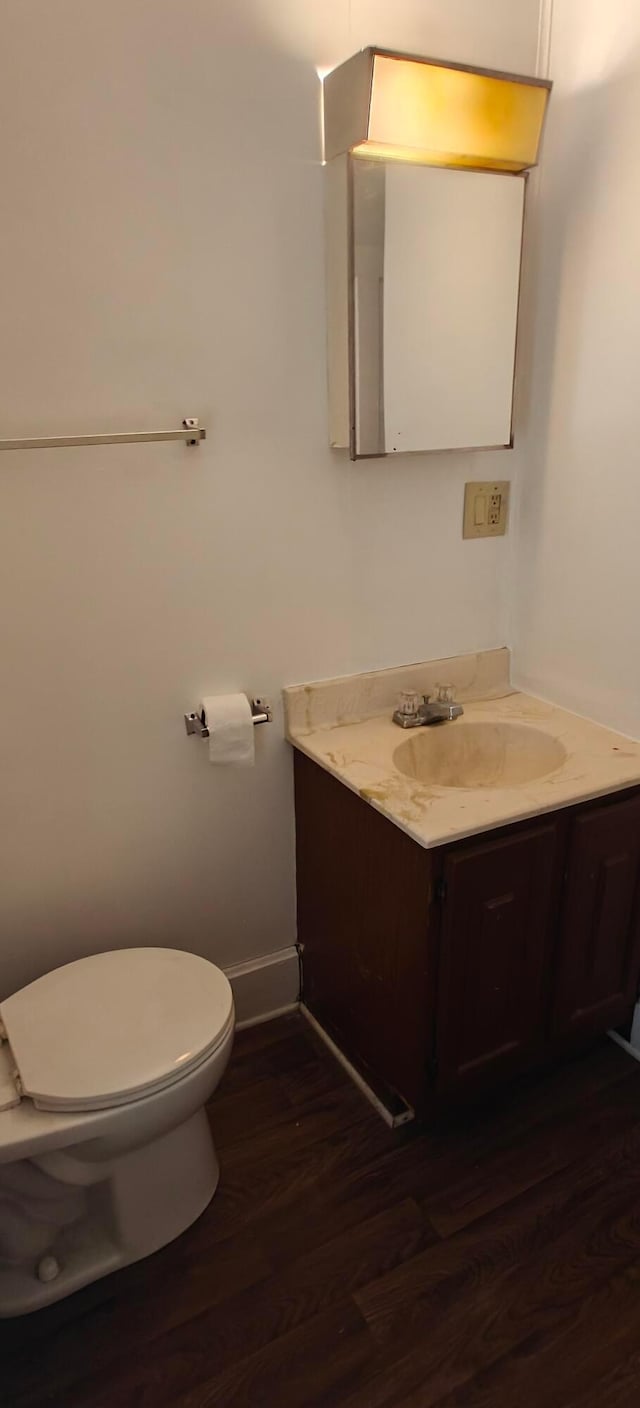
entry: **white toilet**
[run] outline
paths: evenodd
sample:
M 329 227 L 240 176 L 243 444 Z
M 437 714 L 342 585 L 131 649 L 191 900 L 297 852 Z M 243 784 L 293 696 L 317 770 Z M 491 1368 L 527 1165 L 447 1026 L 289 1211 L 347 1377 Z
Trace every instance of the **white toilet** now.
M 219 1170 L 204 1105 L 220 1081 L 230 1055 L 234 1030 L 233 996 L 226 975 L 204 958 L 171 949 L 144 948 L 109 952 L 82 959 L 50 972 L 0 1003 L 0 1317 L 16 1315 L 39 1308 L 128 1263 L 148 1255 L 176 1237 L 201 1214 L 216 1190 Z

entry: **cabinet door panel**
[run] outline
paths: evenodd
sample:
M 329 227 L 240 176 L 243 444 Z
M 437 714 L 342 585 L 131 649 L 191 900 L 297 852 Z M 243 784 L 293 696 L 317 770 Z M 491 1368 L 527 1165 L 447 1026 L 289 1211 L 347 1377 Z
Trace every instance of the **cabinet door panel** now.
M 639 962 L 638 884 L 640 873 L 640 797 L 597 808 L 575 819 L 569 850 L 555 1005 L 555 1029 L 560 1036 L 574 1032 L 596 1033 L 625 1018 L 635 999 Z
M 553 902 L 556 890 L 557 825 L 551 822 L 520 833 L 517 837 L 483 844 L 448 857 L 444 867 L 445 891 L 437 1016 L 437 1082 L 440 1090 L 485 1084 L 491 1078 L 518 1069 L 533 1059 L 544 1041 Z

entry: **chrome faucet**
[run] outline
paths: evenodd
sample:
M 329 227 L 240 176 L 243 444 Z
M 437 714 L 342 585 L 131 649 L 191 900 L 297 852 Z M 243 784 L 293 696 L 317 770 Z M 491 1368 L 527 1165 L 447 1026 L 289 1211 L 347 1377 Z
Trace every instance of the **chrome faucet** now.
M 463 706 L 453 699 L 453 686 L 449 685 L 436 686 L 436 698 L 432 702 L 429 696 L 423 696 L 413 691 L 401 692 L 399 704 L 393 715 L 393 722 L 403 728 L 421 727 L 456 719 L 464 713 Z

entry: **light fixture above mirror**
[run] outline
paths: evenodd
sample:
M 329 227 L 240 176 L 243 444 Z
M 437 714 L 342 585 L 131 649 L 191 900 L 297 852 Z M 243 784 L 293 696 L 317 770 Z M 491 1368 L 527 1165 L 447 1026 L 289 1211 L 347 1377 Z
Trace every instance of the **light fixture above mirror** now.
M 350 150 L 373 159 L 409 161 L 426 165 L 519 173 L 536 165 L 550 85 L 548 81 L 411 56 L 371 47 L 356 54 L 324 78 L 324 121 L 325 157 L 327 161 Z

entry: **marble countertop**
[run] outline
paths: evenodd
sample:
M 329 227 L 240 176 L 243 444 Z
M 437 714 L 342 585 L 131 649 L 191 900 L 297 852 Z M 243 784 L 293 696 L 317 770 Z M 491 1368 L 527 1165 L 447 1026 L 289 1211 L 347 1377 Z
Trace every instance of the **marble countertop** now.
M 505 680 L 505 652 L 486 652 L 475 671 L 467 667 L 467 684 L 456 691 L 464 703 L 463 722 L 514 723 L 541 731 L 562 744 L 567 758 L 550 773 L 526 782 L 504 786 L 444 787 L 403 775 L 394 764 L 393 754 L 407 739 L 432 730 L 402 730 L 391 721 L 391 709 L 363 718 L 329 722 L 339 686 L 349 685 L 353 711 L 366 710 L 373 696 L 366 684 L 376 676 L 351 677 L 350 682 L 331 681 L 285 691 L 288 740 L 427 849 L 635 785 L 640 785 L 640 744 L 561 708 L 513 690 Z M 437 669 L 441 679 L 456 674 L 453 661 L 410 667 L 413 672 Z M 388 693 L 393 697 L 402 671 L 387 671 Z M 472 698 L 483 685 L 492 698 Z M 458 728 L 456 721 L 437 726 L 439 731 Z M 357 697 L 356 679 L 365 681 L 364 693 Z M 458 657 L 456 664 L 470 661 L 472 657 Z M 376 684 L 376 704 L 382 686 Z

